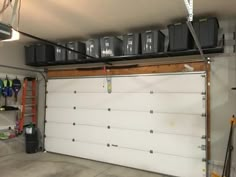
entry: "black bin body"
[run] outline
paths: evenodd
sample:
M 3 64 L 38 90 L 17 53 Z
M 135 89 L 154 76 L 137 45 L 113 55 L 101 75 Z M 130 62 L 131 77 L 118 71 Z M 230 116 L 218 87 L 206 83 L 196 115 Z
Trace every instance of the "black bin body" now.
M 58 62 L 65 62 L 67 60 L 67 56 L 66 49 L 59 47 L 55 47 L 55 61 Z M 58 43 L 58 44 L 63 46 L 66 47 L 66 43 Z
M 210 18 L 206 19 L 201 19 L 197 21 L 194 22 L 193 25 L 195 31 L 200 43 L 202 48 L 209 48 L 216 47 L 218 42 L 218 34 L 219 26 L 217 18 Z
M 107 57 L 118 56 L 122 55 L 123 51 L 122 50 L 122 40 L 114 36 L 107 36 L 109 37 L 105 37 L 101 38 L 100 42 L 101 48 L 101 57 Z
M 35 45 L 28 45 L 30 46 L 25 46 L 25 64 L 28 65 L 35 65 L 36 60 L 35 59 L 35 51 L 36 53 L 35 49 L 36 51 Z
M 54 46 L 46 44 L 37 44 L 36 47 L 36 63 L 38 64 L 51 63 L 55 61 L 55 57 Z
M 101 56 L 101 52 L 100 41 L 97 37 L 97 39 L 90 39 L 87 41 L 86 42 L 86 54 L 93 57 L 98 58 L 102 57 Z M 88 56 L 87 58 L 89 58 Z
M 193 39 L 191 34 L 186 23 L 179 23 L 177 24 L 173 24 L 168 26 L 169 36 L 169 51 L 181 51 L 188 50 L 193 48 Z
M 36 129 L 35 129 L 32 134 L 25 134 L 25 141 L 26 149 L 26 153 L 30 153 L 29 154 L 38 152 L 38 144 L 39 146 L 38 141 L 38 134 Z
M 141 54 L 141 34 L 139 33 L 129 33 L 125 35 L 123 35 L 123 47 L 124 55 L 136 55 Z
M 142 39 L 142 54 L 146 54 L 153 53 L 163 52 L 164 50 L 164 45 L 165 37 L 163 33 L 161 31 L 157 30 L 151 30 L 143 32 L 142 33 L 141 35 Z
M 71 49 L 79 52 L 83 54 L 86 54 L 86 47 L 84 43 L 77 41 L 72 41 L 67 43 L 67 47 Z M 86 56 L 83 56 L 75 52 L 71 51 L 68 50 L 67 53 L 67 61 L 80 61 L 86 58 L 84 57 Z

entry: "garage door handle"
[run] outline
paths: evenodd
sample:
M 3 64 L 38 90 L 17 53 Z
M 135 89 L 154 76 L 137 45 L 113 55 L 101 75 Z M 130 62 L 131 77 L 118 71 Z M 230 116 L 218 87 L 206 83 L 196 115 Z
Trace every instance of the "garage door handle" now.
M 118 147 L 118 145 L 116 145 L 112 144 L 113 147 Z

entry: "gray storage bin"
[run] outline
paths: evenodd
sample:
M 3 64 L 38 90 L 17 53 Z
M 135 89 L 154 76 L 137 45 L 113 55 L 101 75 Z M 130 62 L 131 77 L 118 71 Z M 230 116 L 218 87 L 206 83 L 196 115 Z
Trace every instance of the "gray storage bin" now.
M 137 55 L 141 53 L 141 37 L 140 33 L 129 33 L 125 35 L 123 35 L 123 47 L 124 55 Z
M 113 36 L 108 36 L 110 37 L 105 37 L 101 38 L 100 42 L 101 46 L 101 56 L 104 57 L 118 56 L 122 55 L 122 40 L 118 38 Z
M 36 63 L 40 64 L 41 63 L 48 63 L 53 62 L 55 61 L 55 57 L 54 46 L 46 44 L 36 44 Z
M 73 42 L 68 42 L 67 45 L 67 47 L 73 50 L 78 51 L 83 54 L 86 54 L 86 47 L 84 43 L 77 41 L 71 41 Z M 83 56 L 78 53 L 70 51 L 67 51 L 67 60 L 70 61 L 81 60 L 85 59 L 85 56 Z
M 142 33 L 142 54 L 154 53 L 163 52 L 164 52 L 164 42 L 165 38 L 164 34 L 161 31 L 157 30 L 150 30 Z
M 66 61 L 67 57 L 66 53 L 66 49 L 59 47 L 55 47 L 55 61 L 58 62 L 62 62 Z M 63 46 L 66 47 L 66 43 L 58 43 L 58 44 Z
M 100 58 L 101 54 L 100 41 L 99 39 L 88 39 L 90 40 L 86 41 L 86 54 L 93 57 L 98 58 Z M 87 58 L 89 58 L 88 56 Z
M 25 46 L 25 61 L 26 65 L 34 65 L 36 61 L 35 60 L 35 45 L 28 45 L 30 46 Z

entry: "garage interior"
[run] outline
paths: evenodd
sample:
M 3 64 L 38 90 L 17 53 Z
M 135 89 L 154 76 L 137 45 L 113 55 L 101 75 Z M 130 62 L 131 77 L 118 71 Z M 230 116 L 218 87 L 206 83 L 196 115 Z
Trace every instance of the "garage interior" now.
M 236 116 L 236 1 L 232 0 L 225 1 L 181 0 L 170 1 L 158 0 L 72 0 L 68 1 L 36 0 L 0 0 L 0 173 L 0 177 L 168 177 L 236 177 L 236 137 L 235 132 Z

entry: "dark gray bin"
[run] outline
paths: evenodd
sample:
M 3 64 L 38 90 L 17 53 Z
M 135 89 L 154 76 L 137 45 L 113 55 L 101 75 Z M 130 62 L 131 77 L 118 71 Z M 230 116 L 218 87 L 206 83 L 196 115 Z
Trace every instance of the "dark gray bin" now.
M 100 42 L 101 48 L 101 57 L 105 57 L 118 56 L 122 55 L 123 51 L 122 53 L 122 40 L 116 37 L 112 36 L 107 36 L 109 37 L 105 37 L 101 38 Z
M 67 60 L 66 49 L 59 47 L 55 47 L 55 61 L 58 62 L 65 62 Z M 63 46 L 66 47 L 66 43 L 58 43 L 58 44 Z
M 181 51 L 188 50 L 193 48 L 193 39 L 191 34 L 186 23 L 178 23 L 176 24 L 172 24 L 168 26 L 169 36 L 169 51 Z
M 28 45 L 30 46 L 25 46 L 25 64 L 28 65 L 34 65 L 36 63 L 35 58 L 35 49 L 36 51 L 35 45 Z
M 71 49 L 79 52 L 83 54 L 86 54 L 86 47 L 84 43 L 77 41 L 71 41 L 73 42 L 68 42 L 67 45 L 67 47 Z M 86 58 L 84 57 L 86 56 L 83 56 L 78 53 L 71 51 L 68 50 L 67 53 L 67 61 L 80 61 Z
M 141 54 L 141 34 L 139 33 L 129 33 L 125 35 L 123 35 L 123 47 L 124 55 L 136 55 Z
M 86 54 L 93 57 L 98 58 L 102 57 L 101 56 L 101 52 L 100 41 L 97 37 L 97 39 L 90 39 L 87 41 L 86 42 Z M 91 58 L 89 57 L 88 57 L 86 58 Z
M 141 34 L 142 36 L 142 54 L 155 53 L 164 52 L 164 45 L 165 37 L 163 33 L 159 30 L 148 30 L 150 31 L 146 31 Z
M 193 26 L 200 43 L 202 48 L 209 48 L 216 47 L 218 42 L 218 34 L 219 26 L 217 18 L 212 17 L 212 18 L 201 19 L 196 21 L 194 21 Z
M 37 64 L 50 63 L 55 61 L 55 59 L 54 46 L 53 46 L 46 44 L 36 44 L 36 62 Z

